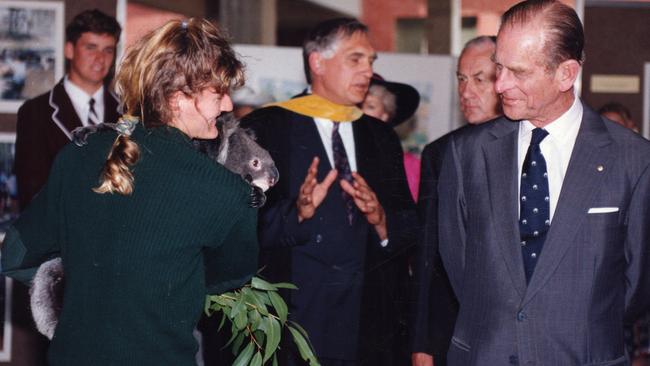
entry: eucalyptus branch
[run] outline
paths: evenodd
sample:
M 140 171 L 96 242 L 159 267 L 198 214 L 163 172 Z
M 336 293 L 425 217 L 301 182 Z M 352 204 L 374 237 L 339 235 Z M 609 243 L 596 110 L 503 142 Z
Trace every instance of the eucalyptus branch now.
M 232 366 L 261 366 L 272 360 L 272 365 L 277 366 L 277 352 L 284 329 L 288 330 L 302 358 L 312 366 L 320 366 L 306 332 L 301 326 L 294 322 L 288 320 L 288 308 L 286 303 L 278 293 L 278 289 L 298 289 L 291 283 L 279 283 L 273 284 L 254 276 L 250 283 L 237 290 L 219 295 L 211 295 L 206 298 L 205 311 L 208 316 L 218 312 L 222 312 L 222 318 L 219 330 L 225 323 L 225 319 L 229 320 L 231 327 L 231 337 L 226 346 L 231 345 L 233 354 L 237 357 Z M 249 342 L 244 342 L 247 337 Z

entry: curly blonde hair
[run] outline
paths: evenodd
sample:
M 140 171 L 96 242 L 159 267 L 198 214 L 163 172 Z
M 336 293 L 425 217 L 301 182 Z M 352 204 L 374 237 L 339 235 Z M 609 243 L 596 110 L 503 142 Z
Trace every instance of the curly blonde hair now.
M 148 128 L 167 124 L 173 118 L 168 101 L 178 90 L 188 96 L 196 95 L 207 88 L 213 89 L 218 93 L 227 94 L 232 87 L 244 85 L 244 68 L 225 36 L 215 25 L 204 19 L 193 18 L 188 20 L 173 20 L 146 35 L 129 49 L 116 76 L 116 89 L 121 98 L 125 114 L 137 117 Z M 125 195 L 131 194 L 133 190 L 133 175 L 129 168 L 139 159 L 139 146 L 126 135 L 120 134 L 114 142 L 100 177 L 100 185 L 93 190 L 98 193 L 117 193 Z

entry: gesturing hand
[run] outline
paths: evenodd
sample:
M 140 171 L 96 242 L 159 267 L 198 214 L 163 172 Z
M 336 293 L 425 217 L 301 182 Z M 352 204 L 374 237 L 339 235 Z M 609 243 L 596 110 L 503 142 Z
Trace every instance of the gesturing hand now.
M 314 157 L 303 183 L 300 188 L 296 204 L 298 213 L 298 221 L 301 222 L 306 219 L 313 217 L 316 209 L 326 197 L 329 188 L 335 180 L 337 176 L 337 170 L 331 170 L 322 182 L 318 183 L 316 177 L 318 171 L 317 169 L 319 161 L 319 157 Z
M 369 186 L 363 177 L 355 171 L 352 174 L 354 181 L 352 185 L 344 179 L 340 180 L 341 188 L 351 196 L 354 200 L 355 204 L 361 213 L 365 215 L 367 221 L 374 226 L 379 236 L 382 240 L 387 238 L 386 219 L 384 210 L 374 192 Z
M 412 353 L 411 358 L 412 363 L 410 364 L 413 366 L 434 366 L 433 358 L 432 355 L 431 355 L 424 353 Z

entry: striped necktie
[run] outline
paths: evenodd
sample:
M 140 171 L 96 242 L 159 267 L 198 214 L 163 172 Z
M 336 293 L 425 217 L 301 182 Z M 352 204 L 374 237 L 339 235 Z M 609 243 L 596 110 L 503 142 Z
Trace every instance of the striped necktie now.
M 99 118 L 96 111 L 94 107 L 95 103 L 95 102 L 94 98 L 90 98 L 89 102 L 89 106 L 88 121 L 87 119 L 88 125 L 96 125 L 100 123 Z

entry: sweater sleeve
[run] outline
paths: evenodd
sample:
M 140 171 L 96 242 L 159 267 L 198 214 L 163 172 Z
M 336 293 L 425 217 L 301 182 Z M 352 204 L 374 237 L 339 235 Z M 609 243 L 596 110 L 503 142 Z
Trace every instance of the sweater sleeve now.
M 1 256 L 2 274 L 14 278 L 22 282 L 29 283 L 40 265 L 44 262 L 60 255 L 60 241 L 64 218 L 61 205 L 62 201 L 63 175 L 64 168 L 60 158 L 55 161 L 50 175 L 45 186 L 34 198 L 30 204 L 15 223 L 8 228 L 2 247 Z
M 206 287 L 209 294 L 217 294 L 240 287 L 250 280 L 257 270 L 258 247 L 256 227 L 257 223 L 257 210 L 247 207 L 228 233 L 222 245 L 217 248 L 204 248 L 204 258 L 206 278 Z

